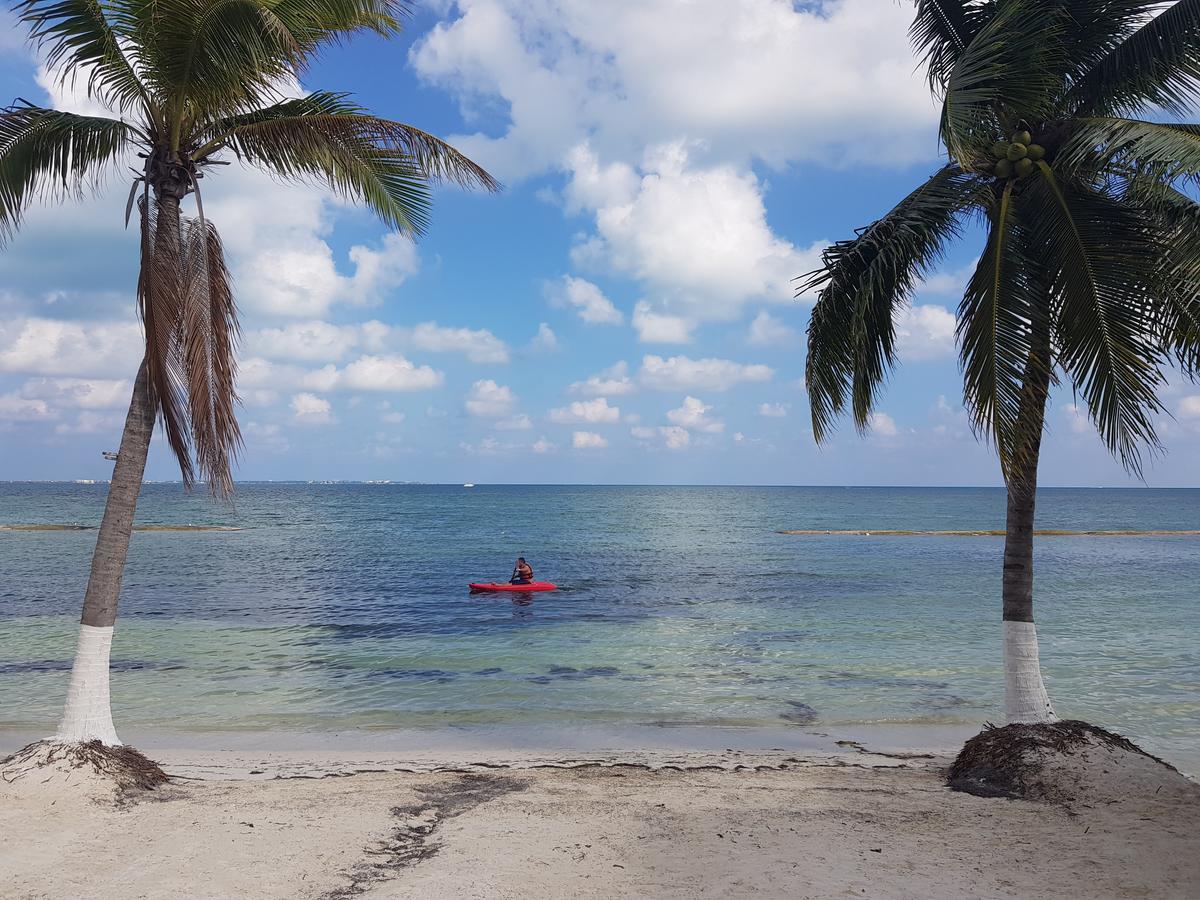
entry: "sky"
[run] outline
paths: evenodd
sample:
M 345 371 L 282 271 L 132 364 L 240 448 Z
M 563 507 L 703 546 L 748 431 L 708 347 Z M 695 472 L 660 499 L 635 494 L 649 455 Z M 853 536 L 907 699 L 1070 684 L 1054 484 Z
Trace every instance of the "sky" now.
M 505 184 L 499 195 L 438 188 L 429 232 L 414 243 L 316 186 L 284 183 L 237 165 L 210 172 L 204 183 L 205 214 L 222 232 L 241 312 L 240 418 L 246 441 L 236 475 L 243 480 L 378 479 L 438 482 L 1000 485 L 996 455 L 974 438 L 961 405 L 961 381 L 954 345 L 955 309 L 983 239 L 971 231 L 916 291 L 898 327 L 901 358 L 865 436 L 846 422 L 825 445 L 815 445 L 803 385 L 804 333 L 814 296 L 796 297 L 794 279 L 817 266 L 822 247 L 880 216 L 939 166 L 935 105 L 906 38 L 912 6 L 899 0 L 424 0 L 399 40 L 363 37 L 328 51 L 302 78 L 300 89 L 348 91 L 377 114 L 416 125 L 451 141 Z M 116 449 L 142 342 L 135 307 L 137 240 L 122 222 L 129 182 L 122 168 L 82 202 L 36 206 L 0 257 L 0 480 L 103 479 L 112 471 L 100 452 Z M 1160 433 L 1167 448 L 1137 481 L 1111 459 L 1066 385 L 1053 396 L 1041 470 L 1043 485 L 1200 486 L 1200 387 L 1174 382 L 1166 387 Z M 0 10 L 0 97 L 89 112 L 89 100 L 42 65 L 6 12 Z M 169 481 L 179 474 L 158 435 L 146 477 Z

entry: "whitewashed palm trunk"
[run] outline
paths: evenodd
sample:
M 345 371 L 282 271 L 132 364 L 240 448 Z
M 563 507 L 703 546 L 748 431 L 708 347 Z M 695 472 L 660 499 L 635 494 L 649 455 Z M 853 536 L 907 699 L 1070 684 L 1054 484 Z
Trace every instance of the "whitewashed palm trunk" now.
M 146 366 L 144 361 L 134 382 L 133 393 L 98 535 L 82 612 L 80 633 L 64 713 L 55 739 L 62 742 L 82 742 L 98 740 L 107 745 L 120 745 L 111 716 L 109 677 L 109 658 L 125 563 L 155 419 Z
M 1033 610 L 1034 535 L 1038 463 L 1045 411 L 1049 390 L 1049 348 L 1047 339 L 1041 361 L 1032 362 L 1026 372 L 1025 393 L 1020 414 L 1028 439 L 1024 454 L 1008 478 L 1006 532 L 1003 568 L 1003 656 L 1005 679 L 1005 714 L 1007 723 L 1043 723 L 1057 720 L 1043 681 Z

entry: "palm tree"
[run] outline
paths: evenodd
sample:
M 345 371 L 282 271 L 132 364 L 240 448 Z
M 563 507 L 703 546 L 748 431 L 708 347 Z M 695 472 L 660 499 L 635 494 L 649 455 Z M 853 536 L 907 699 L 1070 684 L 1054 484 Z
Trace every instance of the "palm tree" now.
M 860 432 L 865 429 L 885 376 L 896 360 L 894 324 L 920 278 L 931 270 L 972 219 L 986 228 L 984 249 L 958 308 L 957 340 L 964 377 L 964 400 L 975 430 L 996 448 L 1007 489 L 1007 520 L 1002 581 L 1006 712 L 1009 722 L 1053 722 L 1054 712 L 1042 680 L 1033 612 L 1033 534 L 1039 452 L 1050 388 L 1061 379 L 1069 382 L 1110 451 L 1135 475 L 1140 475 L 1143 453 L 1161 450 L 1154 419 L 1164 410 L 1158 393 L 1172 367 L 1194 381 L 1200 372 L 1200 207 L 1186 192 L 1200 181 L 1200 126 L 1147 120 L 1150 115 L 1177 120 L 1188 114 L 1200 88 L 1200 0 L 1181 0 L 1157 15 L 1162 4 L 1148 0 L 918 0 L 911 38 L 928 67 L 929 84 L 942 105 L 939 135 L 948 159 L 930 178 L 879 220 L 824 251 L 821 269 L 802 277 L 801 291 L 820 289 L 808 330 L 807 384 L 816 439 L 826 439 L 837 415 L 849 406 Z
M 285 95 L 320 49 L 364 30 L 387 36 L 398 31 L 407 0 L 23 0 L 16 9 L 51 70 L 86 84 L 88 96 L 113 112 L 112 117 L 79 115 L 17 101 L 0 112 L 0 241 L 12 236 L 32 200 L 73 197 L 131 158 L 142 160 L 125 212 L 127 223 L 136 203 L 142 239 L 137 297 L 147 345 L 136 379 L 92 562 L 69 693 L 57 741 L 119 744 L 109 706 L 109 653 L 128 546 L 152 431 L 159 421 L 189 487 L 199 476 L 220 497 L 232 491 L 231 463 L 241 443 L 235 412 L 235 348 L 238 331 L 234 297 L 217 228 L 204 215 L 199 183 L 229 156 L 281 178 L 314 182 L 370 208 L 392 229 L 415 236 L 426 226 L 432 183 L 444 181 L 496 190 L 498 185 L 483 169 L 437 138 L 408 125 L 375 117 L 341 93 L 319 91 L 296 98 Z M 195 199 L 195 215 L 182 214 L 187 197 Z

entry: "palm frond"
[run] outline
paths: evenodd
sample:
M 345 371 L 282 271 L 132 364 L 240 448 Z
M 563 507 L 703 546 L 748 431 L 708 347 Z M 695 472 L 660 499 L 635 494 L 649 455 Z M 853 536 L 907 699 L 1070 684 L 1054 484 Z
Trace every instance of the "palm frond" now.
M 966 0 L 917 0 L 915 17 L 910 29 L 910 40 L 925 64 L 931 90 L 938 95 L 944 94 L 949 76 L 957 61 L 973 38 L 981 23 L 981 12 L 978 5 Z
M 1150 17 L 1150 13 L 1162 4 L 1147 3 L 1145 24 L 1112 49 L 1072 86 L 1068 99 L 1071 108 L 1083 115 L 1136 115 L 1156 106 L 1184 116 L 1192 110 L 1200 93 L 1200 0 L 1179 0 L 1158 15 Z
M 816 440 L 822 441 L 849 400 L 858 429 L 866 429 L 878 388 L 895 360 L 894 314 L 909 297 L 917 280 L 941 260 L 946 244 L 958 234 L 961 215 L 978 201 L 979 181 L 953 164 L 944 167 L 883 217 L 852 239 L 839 242 L 824 250 L 821 268 L 800 278 L 799 295 L 818 288 L 819 294 L 808 328 L 806 379 Z
M 402 20 L 412 14 L 413 4 L 408 0 L 280 0 L 274 6 L 274 12 L 294 36 L 307 55 L 325 44 L 341 42 L 358 31 L 370 31 L 385 37 L 400 31 Z
M 319 92 L 297 100 L 289 100 L 249 114 L 218 121 L 208 128 L 209 142 L 198 150 L 197 158 L 202 160 L 226 146 L 245 162 L 285 178 L 316 181 L 349 198 L 365 203 L 390 226 L 407 233 L 420 233 L 426 226 L 430 198 L 428 181 L 449 180 L 464 186 L 497 190 L 499 185 L 487 172 L 446 143 L 412 126 L 371 116 L 341 94 Z
M 995 444 L 1006 479 L 1010 481 L 1022 471 L 1021 463 L 1038 436 L 1029 429 L 1042 427 L 1040 419 L 1027 413 L 1026 385 L 1031 378 L 1049 378 L 1049 363 L 1038 350 L 1048 328 L 1044 278 L 1039 277 L 1036 249 L 1031 243 L 1028 225 L 1014 196 L 1012 181 L 997 189 L 988 213 L 989 231 L 986 248 L 969 282 L 958 310 L 957 336 L 964 379 L 964 404 L 976 432 Z
M 23 213 L 36 197 L 61 198 L 80 196 L 86 187 L 98 183 L 106 166 L 118 161 L 136 139 L 136 132 L 125 123 L 108 118 L 85 116 L 38 107 L 22 100 L 0 111 L 0 246 L 19 228 Z
M 1156 317 L 1155 340 L 1171 354 L 1183 375 L 1193 381 L 1200 379 L 1200 204 L 1172 186 L 1154 178 L 1134 177 L 1126 182 L 1121 199 L 1155 219 L 1164 235 L 1166 257 L 1158 267 L 1161 276 Z
M 1132 170 L 1151 174 L 1165 181 L 1184 179 L 1195 181 L 1200 179 L 1200 125 L 1149 122 L 1131 119 L 1107 117 L 1086 117 L 1072 121 L 1070 135 L 1055 156 L 1055 169 L 1061 169 L 1099 172 L 1105 169 Z
M 86 72 L 88 95 L 122 111 L 128 111 L 139 103 L 149 105 L 148 93 L 121 45 L 130 37 L 120 29 L 121 14 L 129 5 L 123 0 L 23 0 L 14 6 L 19 18 L 29 28 L 32 41 L 43 53 L 45 66 L 66 84 Z
M 235 413 L 237 398 L 235 387 L 236 369 L 235 349 L 239 330 L 231 283 L 219 234 L 211 222 L 198 219 L 185 219 L 182 226 L 182 266 L 185 291 L 184 306 L 179 323 L 179 340 L 186 379 L 191 443 L 199 476 L 208 482 L 214 495 L 226 497 L 233 492 L 232 463 L 241 444 L 241 436 Z
M 139 203 L 141 223 L 141 264 L 138 283 L 138 305 L 144 328 L 146 344 L 146 364 L 152 401 L 169 443 L 179 465 L 184 485 L 190 488 L 195 476 L 190 447 L 186 367 L 180 339 L 186 296 L 181 259 L 180 220 L 177 201 L 154 203 L 143 195 Z
M 1063 9 L 1033 0 L 1011 0 L 992 6 L 993 12 L 956 60 L 946 82 L 941 121 L 941 138 L 952 158 L 965 165 L 1019 123 L 1042 121 L 1054 111 L 1062 82 L 1062 69 L 1066 56 L 1063 39 L 1069 19 Z
M 1031 233 L 1041 248 L 1051 275 L 1052 294 L 1057 308 L 1053 318 L 1059 366 L 1071 377 L 1106 445 L 1131 472 L 1140 473 L 1142 448 L 1158 449 L 1159 445 L 1152 417 L 1163 409 L 1156 393 L 1164 382 L 1161 368 L 1163 349 L 1153 340 L 1166 248 L 1153 221 L 1136 209 L 1087 185 L 1058 179 L 1051 168 L 1042 161 L 1040 178 L 1032 180 L 1024 192 L 1024 202 L 1033 211 Z

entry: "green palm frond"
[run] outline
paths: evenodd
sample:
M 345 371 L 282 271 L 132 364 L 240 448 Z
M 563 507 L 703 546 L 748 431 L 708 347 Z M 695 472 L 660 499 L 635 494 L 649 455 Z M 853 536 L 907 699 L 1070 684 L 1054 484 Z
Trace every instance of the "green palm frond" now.
M 917 0 L 915 17 L 910 29 L 910 40 L 926 66 L 931 90 L 940 95 L 944 94 L 950 73 L 981 25 L 982 17 L 978 5 L 966 0 Z
M 1142 446 L 1159 447 L 1152 417 L 1163 409 L 1156 395 L 1164 381 L 1161 369 L 1163 349 L 1155 340 L 1155 321 L 1165 273 L 1160 270 L 1166 247 L 1154 223 L 1138 209 L 1085 185 L 1057 179 L 1049 166 L 1042 162 L 1041 176 L 1028 186 L 1023 201 L 1033 211 L 1031 232 L 1051 270 L 1051 294 L 1055 304 L 1054 325 L 1058 362 L 1076 386 L 1106 445 L 1131 472 L 1140 473 Z
M 359 31 L 370 31 L 382 36 L 388 36 L 400 30 L 402 20 L 412 13 L 413 4 L 408 0 L 279 0 L 273 7 L 275 14 L 285 25 L 303 49 L 306 55 L 310 55 L 324 44 L 343 41 L 350 35 Z
M 499 186 L 489 174 L 446 143 L 418 129 L 372 116 L 341 94 L 318 92 L 301 99 L 286 101 L 256 112 L 215 122 L 209 129 L 210 139 L 196 154 L 200 160 L 226 146 L 246 162 L 286 178 L 318 181 L 344 196 L 365 203 L 390 225 L 407 233 L 420 233 L 427 224 L 430 179 L 452 181 L 464 186 L 496 190 Z
M 1041 273 L 1025 217 L 1011 182 L 996 191 L 987 214 L 989 229 L 986 247 L 968 284 L 958 311 L 957 337 L 964 380 L 964 404 L 976 432 L 991 441 L 997 449 L 1006 480 L 1019 471 L 1024 451 L 1034 436 L 1027 433 L 1029 417 L 1024 414 L 1024 387 L 1030 376 L 1049 377 L 1048 364 L 1039 352 L 1039 344 L 1047 342 L 1048 325 L 1044 300 L 1045 280 Z
M 821 268 L 801 278 L 797 294 L 820 290 L 809 326 L 806 377 L 815 436 L 819 442 L 827 436 L 837 415 L 850 403 L 858 429 L 866 428 L 878 388 L 895 360 L 894 316 L 909 297 L 918 279 L 940 261 L 946 244 L 957 234 L 961 216 L 978 201 L 979 180 L 954 165 L 947 165 L 882 218 L 851 239 L 839 242 L 824 250 Z
M 123 44 L 128 42 L 129 35 L 121 30 L 122 17 L 128 17 L 130 0 L 23 0 L 14 7 L 19 19 L 29 28 L 31 40 L 43 53 L 46 67 L 65 83 L 87 72 L 88 95 L 97 98 L 109 106 L 128 112 L 140 103 L 144 105 L 150 103 L 145 88 L 126 54 Z
M 1127 180 L 1121 200 L 1142 210 L 1157 221 L 1164 235 L 1165 253 L 1157 267 L 1161 277 L 1160 294 L 1157 299 L 1155 338 L 1171 355 L 1183 375 L 1191 380 L 1200 380 L 1200 204 L 1172 186 L 1154 178 L 1141 176 Z
M 1182 115 L 1190 113 L 1200 93 L 1200 0 L 1179 0 L 1159 15 L 1149 18 L 1149 12 L 1162 4 L 1146 2 L 1148 22 L 1105 55 L 1072 86 L 1068 99 L 1070 108 L 1083 115 L 1125 114 L 1135 115 L 1144 110 L 1156 107 Z
M 102 117 L 85 116 L 38 107 L 22 100 L 0 111 L 0 243 L 5 242 L 19 226 L 23 213 L 37 197 L 52 199 L 78 196 L 89 186 L 97 183 L 108 166 L 120 160 L 138 136 L 126 123 Z
M 941 137 L 951 157 L 965 165 L 996 140 L 1021 122 L 1033 123 L 1045 119 L 1054 112 L 1062 78 L 1061 71 L 1065 57 L 1064 39 L 1069 19 L 1060 6 L 1049 7 L 1035 0 L 1009 0 L 993 7 L 994 11 L 955 62 L 947 80 L 941 120 Z
M 1131 119 L 1104 117 L 1088 117 L 1072 121 L 1070 135 L 1056 156 L 1056 168 L 1101 171 L 1105 169 L 1127 169 L 1149 172 L 1166 181 L 1181 179 L 1200 180 L 1200 125 L 1149 122 Z

